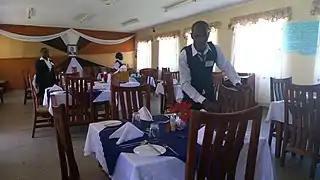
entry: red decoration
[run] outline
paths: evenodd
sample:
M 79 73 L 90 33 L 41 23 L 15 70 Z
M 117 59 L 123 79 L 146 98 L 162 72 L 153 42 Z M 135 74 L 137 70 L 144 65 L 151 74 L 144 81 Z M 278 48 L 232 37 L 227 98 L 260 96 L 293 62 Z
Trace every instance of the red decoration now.
M 168 108 L 168 112 L 171 113 L 177 113 L 177 114 L 180 118 L 182 121 L 187 122 L 189 120 L 191 112 L 191 108 L 192 104 L 191 103 L 183 102 L 179 102 L 181 103 L 177 103 L 173 105 L 169 105 Z

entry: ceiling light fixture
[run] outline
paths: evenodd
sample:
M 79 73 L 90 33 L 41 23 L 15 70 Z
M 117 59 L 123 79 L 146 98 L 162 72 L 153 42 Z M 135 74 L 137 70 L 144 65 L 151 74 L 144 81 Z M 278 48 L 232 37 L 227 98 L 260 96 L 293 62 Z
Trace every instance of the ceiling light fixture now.
M 103 0 L 104 3 L 108 6 L 109 6 L 115 3 L 117 0 Z
M 32 7 L 28 9 L 28 19 L 31 19 L 34 15 L 35 17 L 35 9 Z
M 123 25 L 121 26 L 125 26 L 133 24 L 138 22 L 140 21 L 136 18 L 132 19 L 131 19 L 127 21 L 120 23 Z
M 179 0 L 179 1 L 167 6 L 163 7 L 164 11 L 167 12 L 171 10 L 179 7 L 183 5 L 185 5 L 189 3 L 193 3 L 197 1 L 198 0 Z

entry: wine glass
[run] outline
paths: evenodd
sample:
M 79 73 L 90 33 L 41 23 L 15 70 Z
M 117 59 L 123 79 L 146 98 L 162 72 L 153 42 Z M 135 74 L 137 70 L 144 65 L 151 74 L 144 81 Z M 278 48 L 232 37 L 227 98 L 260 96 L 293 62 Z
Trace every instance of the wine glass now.
M 159 124 L 157 123 L 151 123 L 150 126 L 150 132 L 149 137 L 150 135 L 150 141 L 153 142 L 157 142 L 159 137 Z
M 135 126 L 139 127 L 140 125 L 140 114 L 137 112 L 133 112 L 132 117 L 132 122 Z

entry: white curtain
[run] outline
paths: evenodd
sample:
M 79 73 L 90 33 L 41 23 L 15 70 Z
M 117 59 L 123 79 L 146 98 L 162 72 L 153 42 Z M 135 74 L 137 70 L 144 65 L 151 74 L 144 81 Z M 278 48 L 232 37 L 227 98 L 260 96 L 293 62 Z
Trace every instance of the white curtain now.
M 148 42 L 138 42 L 137 47 L 137 69 L 139 70 L 145 68 L 151 68 L 152 51 L 151 47 L 151 41 L 146 41 Z
M 163 68 L 169 67 L 171 71 L 176 71 L 178 70 L 178 66 L 179 52 L 180 54 L 179 47 L 179 38 L 177 37 L 161 37 L 163 38 L 158 38 L 159 44 L 159 57 L 158 55 L 159 67 L 160 69 Z
M 210 33 L 210 35 L 208 39 L 208 42 L 212 42 L 213 44 L 217 44 L 218 42 L 218 36 L 217 29 L 216 29 L 212 27 Z M 186 32 L 185 36 L 187 39 L 187 46 L 192 44 L 193 42 L 193 40 L 191 36 L 191 32 Z
M 73 29 L 69 29 L 62 32 L 50 35 L 42 36 L 31 36 L 18 34 L 10 32 L 3 30 L 0 29 L 0 35 L 1 35 L 17 40 L 31 42 L 39 42 L 51 40 L 56 38 L 61 37 L 66 45 L 72 43 L 72 44 L 76 44 L 79 38 L 80 37 L 81 37 L 88 40 L 89 41 L 99 44 L 107 45 L 120 44 L 127 41 L 133 37 L 133 35 L 131 36 L 120 39 L 114 40 L 108 40 L 96 38 L 86 35 Z
M 314 73 L 314 82 L 315 84 L 319 84 L 320 82 L 320 49 L 319 42 L 318 43 L 318 47 L 316 57 L 316 59 Z M 319 41 L 319 37 L 318 40 Z
M 233 58 L 233 63 L 235 68 L 237 72 L 250 73 L 256 73 L 256 101 L 259 103 L 265 104 L 270 102 L 270 77 L 282 78 L 282 73 L 284 58 L 284 53 L 282 48 L 283 38 L 283 27 L 285 20 L 279 20 L 274 22 L 268 21 L 261 19 L 255 24 L 250 24 L 243 26 L 237 25 L 234 30 Z

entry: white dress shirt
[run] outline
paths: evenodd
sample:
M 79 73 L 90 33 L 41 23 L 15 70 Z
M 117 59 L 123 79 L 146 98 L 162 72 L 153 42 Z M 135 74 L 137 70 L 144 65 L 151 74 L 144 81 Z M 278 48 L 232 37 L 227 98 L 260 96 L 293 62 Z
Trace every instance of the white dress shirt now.
M 185 50 L 184 50 L 180 53 L 179 60 L 180 81 L 180 82 L 182 86 L 182 90 L 192 99 L 197 103 L 203 103 L 203 102 L 206 98 L 199 93 L 191 84 L 191 79 L 190 70 L 187 61 L 187 55 Z M 228 76 L 231 82 L 235 85 L 238 83 L 241 83 L 241 80 L 234 68 L 229 61 L 226 60 L 220 48 L 216 45 L 215 46 L 217 53 L 216 66 L 221 70 Z M 192 49 L 192 55 L 195 56 L 202 53 L 197 51 L 193 43 L 191 47 Z M 208 54 L 207 53 L 212 50 L 208 44 L 207 47 L 204 52 L 204 54 Z
M 40 57 L 40 60 L 46 61 L 45 62 L 49 69 L 51 71 L 53 64 L 50 60 L 50 58 L 46 59 L 42 57 Z

